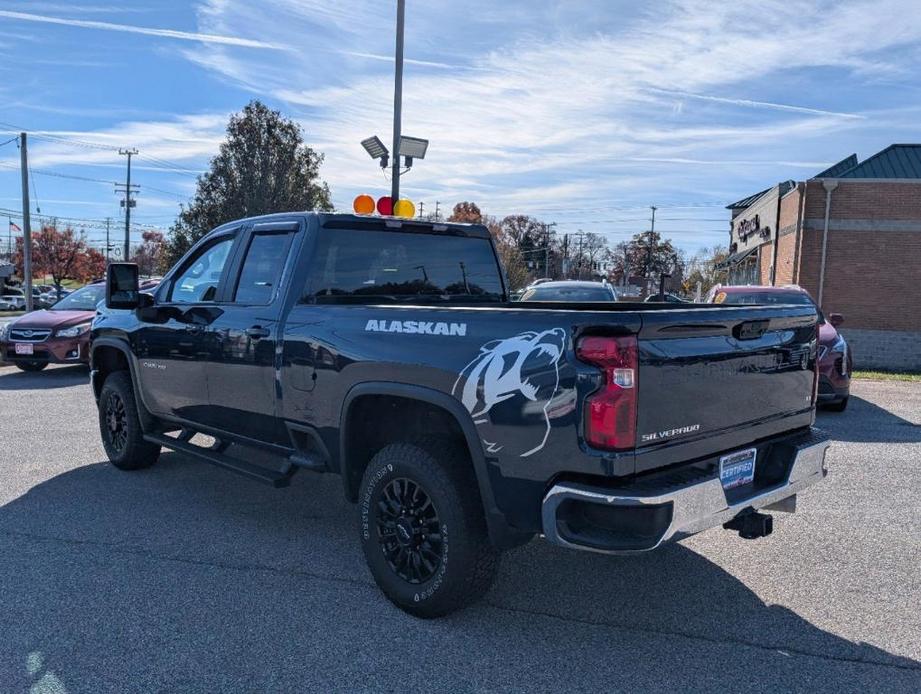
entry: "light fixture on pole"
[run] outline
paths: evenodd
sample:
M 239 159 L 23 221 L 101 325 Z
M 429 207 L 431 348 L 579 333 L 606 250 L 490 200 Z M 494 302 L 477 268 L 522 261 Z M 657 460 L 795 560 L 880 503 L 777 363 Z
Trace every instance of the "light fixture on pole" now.
M 407 168 L 411 167 L 414 159 L 424 159 L 428 147 L 429 141 L 425 139 L 401 135 L 399 145 L 400 149 L 399 154 L 404 157 Z
M 380 159 L 380 164 L 381 168 L 387 168 L 389 161 L 389 151 L 380 138 L 375 135 L 361 141 L 361 144 L 371 157 L 373 159 Z

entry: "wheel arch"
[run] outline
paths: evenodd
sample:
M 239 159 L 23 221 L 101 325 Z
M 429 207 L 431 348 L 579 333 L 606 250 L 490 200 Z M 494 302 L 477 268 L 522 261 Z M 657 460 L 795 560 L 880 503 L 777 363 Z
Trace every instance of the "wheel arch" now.
M 486 460 L 477 430 L 468 412 L 458 400 L 443 392 L 420 385 L 388 382 L 365 382 L 353 386 L 344 399 L 340 415 L 339 440 L 339 458 L 345 495 L 347 499 L 353 502 L 357 501 L 359 485 L 369 458 L 361 454 L 362 449 L 353 434 L 356 428 L 353 416 L 357 406 L 366 398 L 397 398 L 440 410 L 457 428 L 467 449 L 476 477 L 491 541 L 499 549 L 512 547 L 527 540 L 531 535 L 524 535 L 509 526 L 504 514 L 496 506 Z
M 127 370 L 131 378 L 133 387 L 137 392 L 134 368 L 129 350 L 121 341 L 115 339 L 102 337 L 92 341 L 90 348 L 90 359 L 91 379 L 94 395 L 98 401 L 106 376 L 115 371 Z

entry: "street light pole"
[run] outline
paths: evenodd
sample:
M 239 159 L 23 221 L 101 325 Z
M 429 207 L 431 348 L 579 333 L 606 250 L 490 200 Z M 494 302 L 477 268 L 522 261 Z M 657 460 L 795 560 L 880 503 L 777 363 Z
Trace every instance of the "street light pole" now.
M 405 0 L 398 0 L 397 7 L 397 15 L 395 61 L 394 117 L 393 126 L 392 173 L 392 182 L 391 199 L 394 207 L 399 199 L 400 191 L 400 151 L 402 96 L 403 61 L 404 45 Z
M 28 173 L 27 133 L 22 132 L 20 136 L 22 195 L 23 231 L 23 276 L 26 311 L 33 311 L 32 281 L 32 258 L 30 204 L 29 196 Z

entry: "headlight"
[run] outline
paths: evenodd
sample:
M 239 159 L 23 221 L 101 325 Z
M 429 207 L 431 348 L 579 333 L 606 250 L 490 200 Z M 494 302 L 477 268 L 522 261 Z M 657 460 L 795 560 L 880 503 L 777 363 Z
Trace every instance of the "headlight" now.
M 9 323 L 5 323 L 0 326 L 0 341 L 5 341 L 8 336 L 9 327 Z
M 841 367 L 840 372 L 842 376 L 848 376 L 848 364 L 847 345 L 843 337 L 839 335 L 831 349 L 832 352 L 841 354 Z
M 76 337 L 88 331 L 91 324 L 89 322 L 79 325 L 59 330 L 56 332 L 56 336 L 61 337 L 70 337 L 68 338 Z

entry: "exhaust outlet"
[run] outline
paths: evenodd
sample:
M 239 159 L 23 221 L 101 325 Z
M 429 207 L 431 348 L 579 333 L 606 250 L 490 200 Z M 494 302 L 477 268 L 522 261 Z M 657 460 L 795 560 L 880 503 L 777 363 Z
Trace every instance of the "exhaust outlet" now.
M 755 539 L 768 536 L 773 532 L 773 516 L 757 512 L 750 512 L 741 514 L 722 525 L 725 529 L 737 531 L 742 539 Z

